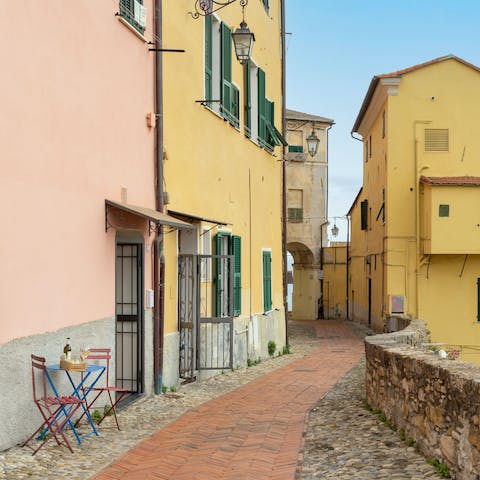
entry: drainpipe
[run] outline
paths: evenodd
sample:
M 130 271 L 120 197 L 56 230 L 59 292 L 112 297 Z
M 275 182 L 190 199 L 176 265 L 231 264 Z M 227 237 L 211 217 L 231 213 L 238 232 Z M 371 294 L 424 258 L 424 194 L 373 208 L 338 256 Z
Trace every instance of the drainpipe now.
M 349 320 L 349 253 L 350 231 L 350 216 L 348 215 L 346 216 L 347 222 L 347 236 L 346 257 L 346 319 Z
M 156 394 L 162 393 L 164 334 L 165 267 L 164 246 L 163 226 L 158 224 L 156 230 L 156 234 L 154 242 L 154 303 L 153 326 L 154 388 Z M 164 149 L 163 140 L 163 62 L 161 49 L 162 45 L 162 0 L 154 0 L 154 34 L 156 39 L 155 66 L 155 110 L 156 114 L 155 143 L 155 186 L 156 208 L 159 212 L 163 212 L 163 153 Z
M 418 150 L 417 125 L 424 125 L 432 123 L 428 120 L 416 120 L 413 122 L 414 158 L 414 184 L 415 200 L 414 204 L 415 224 L 415 288 L 415 318 L 419 319 L 419 284 L 418 280 L 420 267 L 420 223 L 419 200 L 419 179 L 420 173 L 423 168 L 420 168 L 418 164 Z M 407 254 L 408 256 L 408 249 Z
M 286 214 L 287 210 L 286 205 L 286 171 L 285 148 L 287 147 L 282 146 L 282 260 L 283 300 L 285 320 L 285 343 L 289 344 L 288 323 L 287 286 L 287 219 Z M 282 90 L 282 134 L 286 139 L 286 122 L 285 118 L 286 112 L 286 58 L 285 25 L 285 0 L 281 0 L 280 4 L 281 24 L 281 40 L 282 62 L 281 88 Z

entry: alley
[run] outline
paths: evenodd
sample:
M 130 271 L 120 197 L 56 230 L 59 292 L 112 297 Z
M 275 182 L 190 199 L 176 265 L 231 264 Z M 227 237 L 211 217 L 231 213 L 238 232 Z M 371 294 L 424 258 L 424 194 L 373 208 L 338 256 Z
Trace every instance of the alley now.
M 346 325 L 334 322 L 321 322 L 318 349 L 309 355 L 201 406 L 185 415 L 137 446 L 94 478 L 98 480 L 155 478 L 162 479 L 208 480 L 213 479 L 294 479 L 297 464 L 297 458 L 305 428 L 305 417 L 310 408 L 360 359 L 363 349 L 361 341 L 352 334 Z

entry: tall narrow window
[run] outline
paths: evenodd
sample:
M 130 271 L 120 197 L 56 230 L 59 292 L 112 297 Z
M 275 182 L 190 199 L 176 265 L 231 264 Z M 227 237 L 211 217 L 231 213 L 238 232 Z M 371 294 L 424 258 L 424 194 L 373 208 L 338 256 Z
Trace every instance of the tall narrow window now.
M 230 254 L 234 256 L 233 265 L 234 272 L 233 285 L 233 315 L 236 316 L 240 315 L 241 311 L 241 237 L 235 235 L 231 237 L 230 248 Z
M 218 233 L 215 237 L 216 255 L 224 255 L 222 256 L 233 255 L 232 263 L 226 258 L 215 258 L 215 282 L 216 316 L 223 317 L 232 315 L 237 316 L 241 314 L 241 236 L 233 236 L 228 233 Z M 233 270 L 233 286 L 230 282 L 230 274 L 232 268 Z
M 229 120 L 231 119 L 232 102 L 233 98 L 232 85 L 232 47 L 231 30 L 224 22 L 221 25 L 221 98 L 221 110 L 223 117 Z
M 219 101 L 221 97 L 221 91 L 220 87 L 221 79 L 220 77 L 221 67 L 220 51 L 221 47 L 221 23 L 212 15 L 205 16 L 205 48 L 204 57 L 205 68 L 204 75 L 205 91 L 204 93 L 207 106 L 216 113 L 220 113 L 220 105 Z
M 272 308 L 272 296 L 271 273 L 271 251 L 262 251 L 263 269 L 263 298 L 264 312 L 269 312 Z
M 251 139 L 251 131 L 252 119 L 251 115 L 252 113 L 251 76 L 251 63 L 249 59 L 244 65 L 244 121 L 245 135 Z
M 212 15 L 206 15 L 205 18 L 205 84 L 205 100 L 212 100 L 212 80 L 213 72 L 212 74 L 213 66 L 213 45 L 212 47 L 213 39 L 213 19 Z
M 361 230 L 367 230 L 368 224 L 368 200 L 363 200 L 360 205 L 361 209 Z
M 369 142 L 368 155 L 370 159 L 372 156 L 372 137 L 370 134 L 369 138 Z
M 385 138 L 386 132 L 386 116 L 385 109 L 382 114 L 382 138 Z

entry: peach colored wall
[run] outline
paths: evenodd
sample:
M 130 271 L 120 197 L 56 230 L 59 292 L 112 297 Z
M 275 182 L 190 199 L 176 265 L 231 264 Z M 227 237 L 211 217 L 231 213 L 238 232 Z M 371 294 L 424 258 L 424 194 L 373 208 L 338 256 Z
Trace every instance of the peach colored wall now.
M 47 1 L 27 0 L 20 2 L 4 2 L 0 19 L 0 56 L 3 66 L 0 78 L 0 156 L 1 160 L 0 195 L 2 234 L 0 238 L 2 327 L 0 331 L 0 343 L 22 336 L 49 331 L 114 315 L 114 248 L 115 230 L 104 231 L 104 198 L 120 201 L 120 186 L 128 188 L 128 203 L 154 207 L 154 131 L 146 125 L 145 114 L 154 110 L 153 57 L 146 44 L 115 18 L 119 2 L 112 0 Z M 152 1 L 146 0 L 148 25 L 146 37 L 151 39 Z M 147 289 L 151 284 L 151 260 L 149 252 L 145 258 Z

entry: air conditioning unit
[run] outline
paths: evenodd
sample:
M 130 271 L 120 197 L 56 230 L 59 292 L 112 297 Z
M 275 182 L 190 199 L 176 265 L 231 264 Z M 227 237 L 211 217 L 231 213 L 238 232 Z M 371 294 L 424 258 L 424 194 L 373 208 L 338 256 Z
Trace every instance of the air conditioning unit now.
M 143 28 L 146 28 L 146 8 L 137 0 L 133 0 L 134 2 L 134 21 L 138 24 Z

